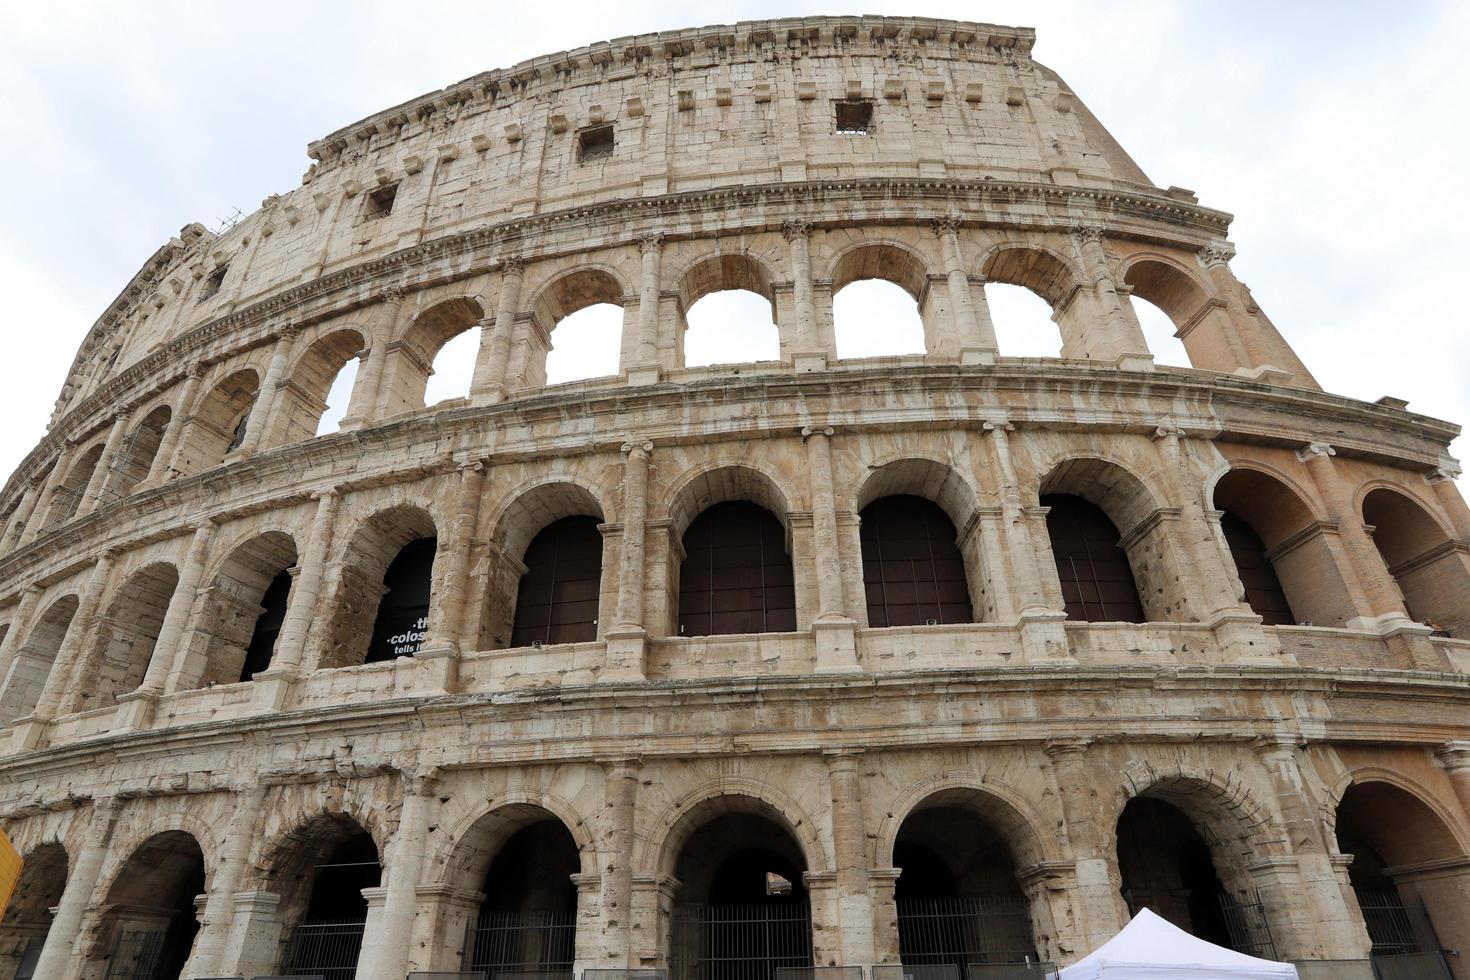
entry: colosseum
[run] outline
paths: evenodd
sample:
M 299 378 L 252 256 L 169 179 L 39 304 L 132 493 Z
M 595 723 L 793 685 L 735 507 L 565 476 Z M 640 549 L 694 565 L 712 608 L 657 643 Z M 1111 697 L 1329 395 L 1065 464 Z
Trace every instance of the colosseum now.
M 1041 975 L 1034 965 L 1075 963 L 1146 906 L 1212 943 L 1299 964 L 1303 977 L 1470 977 L 1470 837 L 1470 510 L 1455 488 L 1450 423 L 1324 392 L 1231 268 L 1230 215 L 1150 181 L 1057 74 L 1032 60 L 1032 30 L 917 18 L 837 17 L 760 21 L 623 38 L 490 71 L 375 114 L 312 143 L 304 182 L 217 234 L 191 223 L 155 252 L 86 335 L 41 439 L 0 492 L 0 821 L 26 862 L 0 931 L 0 980 L 134 980 L 274 976 L 391 980 L 424 973 L 502 980 L 974 980 Z M 843 359 L 833 296 L 870 278 L 902 288 L 923 324 L 921 354 Z M 706 295 L 751 291 L 770 309 L 770 355 L 736 364 L 686 364 L 687 312 Z M 548 385 L 559 321 L 597 303 L 622 307 L 616 373 Z M 1027 288 L 1051 306 L 1061 357 L 1015 357 L 998 347 L 986 290 Z M 425 404 L 437 354 L 464 333 L 474 374 L 458 397 Z M 1167 313 L 1193 366 L 1155 366 L 1134 304 Z M 356 371 L 340 421 L 323 424 L 333 380 Z

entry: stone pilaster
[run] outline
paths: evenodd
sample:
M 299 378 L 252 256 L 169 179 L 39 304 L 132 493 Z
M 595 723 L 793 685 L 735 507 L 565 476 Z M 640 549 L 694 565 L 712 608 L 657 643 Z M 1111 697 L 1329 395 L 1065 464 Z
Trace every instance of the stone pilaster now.
M 118 696 L 124 728 L 146 728 L 151 723 L 153 706 L 161 695 L 178 689 L 185 647 L 182 641 L 195 604 L 216 527 L 211 519 L 196 525 L 185 559 L 180 568 L 177 586 L 169 602 L 142 685 L 137 690 Z
M 33 980 L 63 980 L 70 975 L 71 961 L 79 944 L 82 920 L 97 887 L 99 875 L 107 856 L 110 843 L 120 810 L 120 803 L 115 797 L 93 801 L 91 817 L 85 842 L 74 861 L 33 974 Z
M 1112 861 L 1103 849 L 1106 831 L 1098 822 L 1097 804 L 1090 783 L 1090 771 L 1086 759 L 1090 743 L 1086 740 L 1056 739 L 1045 744 L 1044 750 L 1051 762 L 1066 825 L 1066 834 L 1075 862 L 1075 909 L 1078 933 L 1084 947 L 1083 954 L 1097 948 L 1118 932 L 1127 921 L 1126 912 L 1113 880 Z
M 437 787 L 437 770 L 430 769 L 402 776 L 403 793 L 397 830 L 387 848 L 386 885 L 378 889 L 364 889 L 381 893 L 381 906 L 374 929 L 365 931 L 357 975 L 364 980 L 396 980 L 406 975 L 409 958 L 409 942 L 417 909 L 417 889 L 421 877 Z
M 201 977 L 218 976 L 221 962 L 227 947 L 235 916 L 235 898 L 248 863 L 263 805 L 265 786 L 253 786 L 240 789 L 235 793 L 234 808 L 222 852 L 213 873 L 211 887 L 204 906 L 200 930 L 196 936 L 190 957 L 181 974 L 185 977 Z
M 818 672 L 850 672 L 858 669 L 855 638 L 856 623 L 847 616 L 833 482 L 830 442 L 833 428 L 806 426 L 801 433 L 806 445 L 814 540 L 814 560 L 818 598 L 818 615 L 813 625 L 817 643 L 816 659 Z
M 298 327 L 288 326 L 280 329 L 272 355 L 255 401 L 248 414 L 245 431 L 240 445 L 235 451 L 235 456 L 248 456 L 256 451 L 265 432 L 269 429 L 278 405 L 281 384 L 285 376 L 286 369 L 300 331 Z
M 472 380 L 470 396 L 472 403 L 478 404 L 498 402 L 505 397 L 510 349 L 524 276 L 524 263 L 519 257 L 511 256 L 500 261 L 501 284 L 493 326 L 482 334 L 481 347 Z
M 958 233 L 963 217 L 953 212 L 934 219 L 930 224 L 941 243 L 947 287 L 955 321 L 956 352 L 964 363 L 994 363 L 998 345 L 982 288 L 978 310 L 967 272 Z
M 832 809 L 832 827 L 834 858 L 836 865 L 836 904 L 838 919 L 840 963 L 847 966 L 866 965 L 875 962 L 874 911 L 868 884 L 868 843 L 865 829 L 862 792 L 861 753 L 841 751 L 826 754 Z
M 129 421 L 129 412 L 123 411 L 116 415 L 105 441 L 103 451 L 90 477 L 76 512 L 76 517 L 83 517 L 95 510 L 102 504 L 109 479 L 115 465 L 115 458 Z
M 169 419 L 147 476 L 138 489 L 144 489 L 164 482 L 180 472 L 183 430 L 193 412 L 204 370 L 203 364 L 195 364 L 189 370 L 179 395 L 175 402 Z
M 645 539 L 647 531 L 647 497 L 649 457 L 653 448 L 652 442 L 630 442 L 623 445 L 624 463 L 623 500 L 623 529 L 619 562 L 619 588 L 616 625 L 607 632 L 608 662 L 605 677 L 611 680 L 642 680 L 645 674 L 644 662 L 647 633 L 644 621 L 645 555 Z
M 485 476 L 484 465 L 476 460 L 460 465 L 454 516 L 443 541 L 444 572 L 435 594 L 425 640 L 415 659 L 428 674 L 425 680 L 430 688 L 447 692 L 455 689 L 471 556 Z
M 783 223 L 782 230 L 788 243 L 792 277 L 796 323 L 794 348 L 791 353 L 796 371 L 801 372 L 825 369 L 830 352 L 821 350 L 813 291 L 813 277 L 810 249 L 810 224 L 803 220 L 790 220 Z

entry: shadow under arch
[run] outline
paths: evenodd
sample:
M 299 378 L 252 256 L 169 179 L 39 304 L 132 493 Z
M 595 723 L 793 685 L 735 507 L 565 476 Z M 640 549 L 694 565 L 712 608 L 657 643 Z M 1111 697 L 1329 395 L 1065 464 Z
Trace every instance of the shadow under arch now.
M 665 496 L 665 512 L 671 522 L 671 537 L 676 540 L 684 534 L 695 517 L 715 504 L 736 501 L 744 501 L 756 504 L 771 512 L 785 527 L 788 523 L 791 498 L 771 473 L 747 462 L 715 460 L 683 473 L 673 482 Z
M 18 648 L 7 675 L 0 678 L 0 725 L 6 725 L 29 714 L 35 708 L 51 671 L 56 668 L 56 658 L 71 626 L 80 602 L 77 593 L 68 593 L 54 598 L 40 615 L 35 616 Z M 63 704 L 69 695 L 63 693 Z
M 317 664 L 324 668 L 342 667 L 412 655 L 423 640 L 431 610 L 432 583 L 437 562 L 437 528 L 432 514 L 420 504 L 400 503 L 381 507 L 359 522 L 341 545 L 330 623 L 317 653 Z
M 36 845 L 25 854 L 15 886 L 0 922 L 0 977 L 13 978 L 20 974 L 31 975 L 51 925 L 51 909 L 59 905 L 67 878 L 69 861 L 66 849 L 60 842 L 50 841 Z
M 115 587 L 105 607 L 90 650 L 85 652 L 85 663 L 76 675 L 73 710 L 85 710 L 117 703 L 118 696 L 137 689 L 145 680 L 166 614 L 177 588 L 179 577 L 177 568 L 171 560 L 151 561 L 134 570 Z
M 226 375 L 214 385 L 195 407 L 180 406 L 179 412 L 191 411 L 181 437 L 180 472 L 185 475 L 196 473 L 217 465 L 243 441 L 248 417 L 259 393 L 260 377 L 255 368 L 241 368 Z
M 188 639 L 192 662 L 199 666 L 181 675 L 177 685 L 180 690 L 239 682 L 268 667 L 285 614 L 293 579 L 290 570 L 297 565 L 299 551 L 293 534 L 283 528 L 256 529 L 232 544 L 203 580 L 207 583 L 194 631 Z
M 121 973 L 152 963 L 150 975 L 158 980 L 175 980 L 182 974 L 199 928 L 195 899 L 207 891 L 205 856 L 195 835 L 183 830 L 167 830 L 148 837 L 120 864 L 108 888 L 98 921 L 84 955 L 93 967 L 105 959 L 109 970 Z

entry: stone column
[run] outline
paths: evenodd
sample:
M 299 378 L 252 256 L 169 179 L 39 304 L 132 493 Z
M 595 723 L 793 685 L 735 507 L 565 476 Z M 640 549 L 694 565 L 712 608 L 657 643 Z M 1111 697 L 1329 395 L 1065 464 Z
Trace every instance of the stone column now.
M 1470 740 L 1458 740 L 1444 743 L 1436 753 L 1436 761 L 1446 772 L 1460 804 L 1470 822 Z
M 795 344 L 792 354 L 795 369 L 800 372 L 826 369 L 827 352 L 822 350 L 817 333 L 816 314 L 813 293 L 813 280 L 810 252 L 810 224 L 803 220 L 790 220 L 783 223 L 782 231 L 789 245 L 796 321 Z
M 501 284 L 493 328 L 482 335 L 482 345 L 471 387 L 471 401 L 476 404 L 499 402 L 506 394 L 509 354 L 524 275 L 523 260 L 512 255 L 500 261 Z
M 233 915 L 225 947 L 219 959 L 218 976 L 252 977 L 275 974 L 282 968 L 282 924 L 277 916 L 281 898 L 278 894 L 264 891 L 236 892 L 232 897 Z
M 662 233 L 654 232 L 640 237 L 641 265 L 637 329 L 638 335 L 632 364 L 623 366 L 630 384 L 643 384 L 656 383 L 659 377 L 657 344 L 658 338 Z
M 196 364 L 189 369 L 182 389 L 160 441 L 148 474 L 141 486 L 151 487 L 166 481 L 171 475 L 179 473 L 179 468 L 183 427 L 191 416 L 205 369 L 202 364 Z
M 22 592 L 15 614 L 12 618 L 9 629 L 0 643 L 0 705 L 4 704 L 8 693 L 10 674 L 24 635 L 28 636 L 35 609 L 43 590 L 40 586 L 32 585 Z
M 203 977 L 218 976 L 234 920 L 236 897 L 252 848 L 265 794 L 265 786 L 236 789 L 234 808 L 223 848 L 204 907 L 201 927 L 194 942 L 190 958 L 182 973 L 182 977 Z
M 86 840 L 74 861 L 33 974 L 33 980 L 63 980 L 68 974 L 73 952 L 80 939 L 80 927 L 97 885 L 120 809 L 120 803 L 115 797 L 93 801 L 91 818 Z
M 652 442 L 630 442 L 623 445 L 624 463 L 623 533 L 619 559 L 619 587 L 616 625 L 607 632 L 608 653 L 607 678 L 621 680 L 642 680 L 644 676 L 644 656 L 647 633 L 644 621 L 645 543 L 647 528 L 647 502 L 648 462 L 653 446 Z
M 405 297 L 403 290 L 390 285 L 378 292 L 382 304 L 377 323 L 368 336 L 369 347 L 354 385 L 354 391 L 348 412 L 339 423 L 339 431 L 352 431 L 370 426 L 379 419 L 382 381 L 392 332 Z
M 851 672 L 859 669 L 855 643 L 855 622 L 847 617 L 833 485 L 830 439 L 834 430 L 830 427 L 806 426 L 801 433 L 806 444 L 813 520 L 814 548 L 818 598 L 818 616 L 814 624 L 817 672 Z
M 55 490 L 63 478 L 65 469 L 69 461 L 70 444 L 66 444 L 58 455 L 57 459 L 37 495 L 37 502 L 32 514 L 32 519 L 26 526 L 20 538 L 18 546 L 24 546 L 35 540 L 46 521 L 48 511 L 51 505 Z
M 1441 506 L 1449 518 L 1457 536 L 1463 542 L 1470 543 L 1470 506 L 1459 492 L 1454 482 L 1463 474 L 1462 468 L 1454 462 L 1447 462 L 1425 477 Z
M 1311 388 L 1319 387 L 1310 373 L 1276 330 L 1252 303 L 1247 303 L 1248 293 L 1230 269 L 1229 262 L 1235 255 L 1235 248 L 1226 241 L 1215 241 L 1200 249 L 1197 255 L 1211 281 L 1217 298 L 1225 304 L 1225 311 L 1235 329 L 1237 342 L 1247 357 L 1250 368 L 1257 369 L 1271 367 L 1284 374 L 1294 376 L 1296 384 Z
M 948 288 L 958 335 L 958 353 L 962 363 L 981 364 L 994 363 L 998 346 L 988 309 L 982 296 L 981 303 L 985 306 L 983 320 L 977 311 L 957 232 L 963 220 L 960 214 L 952 212 L 933 220 L 932 227 L 941 242 Z
M 1030 514 L 1021 493 L 1008 438 L 1015 426 L 1003 417 L 983 422 L 982 429 L 989 436 L 988 440 L 1001 481 L 1001 518 L 1005 545 L 1003 554 L 988 557 L 987 561 L 996 562 L 1013 576 L 1009 584 L 1014 593 L 1023 650 L 1028 661 L 1072 659 L 1064 625 L 1067 613 L 1059 607 L 1055 609 L 1048 603 L 1047 576 L 1055 577 L 1055 570 L 1051 566 L 1050 547 L 1042 548 L 1044 532 L 1033 533 Z
M 136 691 L 118 696 L 117 700 L 123 705 L 124 728 L 144 727 L 151 722 L 153 705 L 162 694 L 176 689 L 184 648 L 181 642 L 193 608 L 208 557 L 208 550 L 216 528 L 212 520 L 207 519 L 195 526 L 191 542 L 180 570 L 176 589 L 169 602 L 142 685 Z
M 1319 809 L 1309 788 L 1299 758 L 1299 743 L 1294 735 L 1276 735 L 1257 738 L 1252 747 L 1271 780 L 1289 845 L 1294 853 L 1294 866 L 1282 861 L 1263 864 L 1252 869 L 1261 884 L 1285 879 L 1285 894 L 1276 888 L 1272 929 L 1281 956 L 1291 959 L 1356 959 L 1368 956 L 1360 921 L 1346 903 L 1332 858 L 1336 851 L 1315 816 Z
M 635 967 L 632 945 L 632 856 L 635 844 L 635 811 L 641 761 L 635 758 L 611 760 L 605 763 L 605 812 L 607 827 L 604 837 L 608 850 L 601 877 L 602 940 L 603 958 L 595 966 L 614 969 Z
M 1118 932 L 1127 921 L 1126 911 L 1112 879 L 1110 858 L 1100 850 L 1105 831 L 1098 825 L 1086 762 L 1089 743 L 1085 740 L 1055 739 L 1047 742 L 1043 749 L 1051 760 L 1066 827 L 1067 837 L 1075 863 L 1076 885 L 1076 917 L 1079 930 L 1085 942 L 1085 953 L 1096 949 Z
M 431 768 L 426 771 L 404 775 L 402 779 L 404 791 L 397 830 L 388 847 L 387 882 L 382 889 L 382 905 L 376 929 L 365 932 L 357 975 L 364 980 L 399 980 L 406 975 L 409 955 L 409 943 L 417 907 L 416 890 L 422 870 L 437 783 L 437 771 Z
M 279 400 L 279 393 L 289 359 L 300 331 L 297 326 L 286 326 L 279 331 L 273 353 L 255 401 L 248 414 L 245 432 L 240 445 L 234 452 L 239 456 L 247 456 L 255 452 L 264 434 L 269 428 Z
M 449 692 L 455 688 L 471 556 L 485 474 L 483 464 L 476 460 L 461 464 L 455 512 L 443 541 L 444 570 L 436 591 L 424 642 L 415 659 L 426 673 L 423 679 L 426 685 L 438 691 Z
M 875 963 L 874 909 L 869 891 L 868 875 L 869 865 L 862 796 L 861 752 L 840 751 L 826 754 L 832 809 L 832 821 L 841 959 L 843 965 L 860 966 Z
M 128 412 L 124 411 L 115 416 L 112 425 L 105 442 L 103 451 L 89 480 L 76 512 L 77 517 L 85 516 L 100 506 L 121 440 L 126 432 L 129 416 Z
M 477 326 L 480 330 L 479 344 L 469 392 L 471 403 L 480 403 L 482 394 L 492 385 L 492 380 L 496 375 L 496 368 L 492 361 L 495 320 L 495 316 L 487 316 L 477 322 Z M 500 371 L 503 375 L 503 364 Z
M 1107 335 L 1103 344 L 1089 343 L 1091 351 L 1125 369 L 1148 370 L 1152 368 L 1153 359 L 1135 315 L 1130 307 L 1125 307 L 1103 248 L 1103 229 L 1095 227 L 1081 227 L 1074 231 L 1074 240 L 1096 302 L 1105 319 Z
M 275 711 L 282 709 L 290 685 L 298 676 L 307 638 L 314 621 L 326 571 L 327 557 L 332 541 L 335 520 L 341 496 L 335 487 L 316 493 L 317 508 L 298 574 L 292 584 L 274 655 L 268 669 L 257 673 L 254 678 L 258 691 L 256 705 L 264 710 Z
M 109 584 L 116 557 L 113 551 L 103 553 L 94 567 L 52 666 L 29 722 L 23 725 L 17 737 L 17 745 L 23 749 L 35 748 L 39 743 L 45 727 L 56 715 L 64 692 L 73 688 L 74 678 L 93 632 L 100 602 Z
M 8 550 L 18 545 L 36 509 L 42 488 L 36 481 L 31 480 L 26 483 L 26 488 L 5 532 L 4 539 L 0 544 L 0 549 Z

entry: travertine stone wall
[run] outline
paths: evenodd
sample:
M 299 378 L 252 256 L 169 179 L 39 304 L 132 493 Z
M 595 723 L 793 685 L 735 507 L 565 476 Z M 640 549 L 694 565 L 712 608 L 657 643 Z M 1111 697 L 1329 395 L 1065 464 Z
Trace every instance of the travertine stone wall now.
M 940 803 L 960 809 L 1005 842 L 1041 954 L 1068 963 L 1113 934 L 1123 919 L 1116 825 L 1130 798 L 1165 799 L 1203 830 L 1226 889 L 1258 896 L 1283 958 L 1361 958 L 1370 946 L 1334 832 L 1341 806 L 1406 831 L 1384 856 L 1401 888 L 1423 897 L 1447 946 L 1470 944 L 1470 513 L 1453 486 L 1452 424 L 1324 393 L 1229 267 L 1228 215 L 1152 185 L 1058 76 L 1032 61 L 1029 30 L 912 18 L 813 18 L 750 23 L 621 39 L 483 74 L 370 117 L 312 144 L 304 183 L 218 234 L 191 224 L 153 256 L 87 335 L 43 439 L 0 493 L 0 821 L 30 861 L 18 910 L 0 926 L 0 980 L 45 936 L 37 978 L 102 977 L 117 929 L 159 914 L 136 894 L 149 869 L 201 861 L 205 876 L 187 977 L 272 974 L 308 900 L 308 871 L 344 833 L 369 832 L 383 864 L 358 975 L 458 969 L 489 864 L 515 830 L 550 817 L 577 842 L 577 968 L 667 967 L 673 908 L 702 872 L 680 857 L 700 829 L 725 813 L 767 821 L 801 863 L 812 903 L 814 963 L 864 966 L 898 961 L 894 845 L 906 818 Z M 779 520 L 797 584 L 795 632 L 681 637 L 677 603 L 683 532 L 713 503 L 757 502 Z M 976 623 L 870 628 L 859 531 L 865 506 L 895 493 L 929 498 L 954 525 Z M 595 641 L 509 648 L 525 548 L 542 528 L 568 515 L 596 518 L 604 543 Z M 1147 623 L 1067 622 L 1042 496 L 1083 496 L 1115 523 L 1140 591 Z M 781 337 L 779 361 L 694 368 L 682 358 L 686 310 L 704 294 L 734 287 L 766 297 Z M 832 295 L 867 277 L 907 289 L 924 323 L 925 355 L 848 361 L 837 357 Z M 416 656 L 362 664 L 388 562 L 411 539 L 438 538 L 426 642 Z M 597 301 L 624 309 L 617 375 L 546 387 L 545 360 L 561 318 Z M 997 349 L 986 284 L 1027 286 L 1053 306 L 1063 357 L 1018 360 Z M 1265 627 L 1249 605 L 1220 523 L 1227 510 L 1259 535 L 1300 624 Z M 482 336 L 466 397 L 425 407 L 425 382 L 444 343 L 476 327 Z M 289 568 L 293 587 L 268 669 L 236 682 L 266 585 Z M 1138 296 L 1172 317 L 1194 368 L 1155 368 L 1132 310 Z M 333 377 L 354 358 L 359 372 L 340 432 L 314 436 Z M 837 132 L 837 102 L 869 105 L 871 132 Z M 612 152 L 579 156 L 589 130 L 611 126 Z

